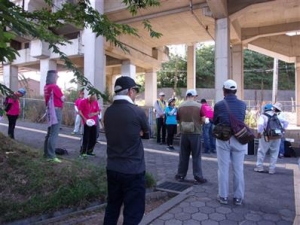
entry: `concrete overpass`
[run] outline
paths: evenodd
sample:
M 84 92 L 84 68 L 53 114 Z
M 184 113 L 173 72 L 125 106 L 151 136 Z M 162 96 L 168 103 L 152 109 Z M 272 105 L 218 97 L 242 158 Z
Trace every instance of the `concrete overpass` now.
M 216 80 L 215 85 L 216 95 L 211 97 L 217 100 L 222 99 L 222 84 L 225 79 L 232 78 L 238 82 L 240 88 L 238 94 L 243 99 L 243 49 L 248 48 L 281 60 L 295 63 L 296 71 L 296 101 L 298 106 L 300 101 L 300 82 L 298 78 L 300 71 L 300 35 L 288 36 L 287 32 L 295 32 L 300 30 L 300 0 L 166 0 L 161 0 L 161 6 L 138 11 L 137 15 L 132 17 L 120 0 L 91 0 L 91 4 L 101 13 L 105 13 L 112 21 L 128 24 L 138 29 L 140 38 L 122 35 L 119 39 L 129 47 L 130 54 L 126 53 L 105 41 L 103 37 L 96 38 L 90 29 L 78 30 L 69 25 L 57 32 L 70 38 L 72 44 L 64 47 L 64 50 L 78 67 L 82 69 L 85 75 L 99 90 L 104 91 L 107 86 L 110 91 L 117 75 L 123 74 L 133 77 L 138 73 L 145 73 L 146 87 L 145 86 L 146 105 L 152 105 L 157 96 L 156 72 L 160 69 L 161 63 L 167 60 L 168 50 L 165 45 L 186 44 L 188 65 L 187 73 L 188 79 L 188 88 L 195 88 L 195 49 L 196 43 L 214 40 L 216 45 L 215 67 Z M 63 69 L 63 65 L 56 55 L 47 50 L 47 44 L 29 38 L 19 37 L 15 40 L 20 44 L 20 56 L 11 64 L 3 66 L 4 81 L 7 86 L 14 88 L 17 70 L 41 70 L 41 92 L 45 81 L 45 72 L 49 69 Z M 160 39 L 151 38 L 141 23 L 145 18 L 151 22 L 154 30 L 164 34 Z M 25 8 L 29 10 L 42 7 L 42 0 L 27 0 Z M 297 108 L 297 125 L 300 125 L 300 108 Z M 56 0 L 56 7 L 66 0 Z M 21 4 L 21 0 L 15 0 L 15 2 Z

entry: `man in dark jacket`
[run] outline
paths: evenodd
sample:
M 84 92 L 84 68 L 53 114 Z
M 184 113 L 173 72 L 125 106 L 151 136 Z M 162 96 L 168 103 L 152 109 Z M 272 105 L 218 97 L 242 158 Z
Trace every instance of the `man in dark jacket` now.
M 238 142 L 238 141 L 233 135 L 229 140 L 225 141 L 216 138 L 216 146 L 218 162 L 218 182 L 219 188 L 218 199 L 221 204 L 228 204 L 229 180 L 229 170 L 230 162 L 232 162 L 233 174 L 233 201 L 235 205 L 241 205 L 244 197 L 244 171 L 243 173 L 244 165 L 244 156 L 247 149 L 247 144 L 244 145 Z M 230 126 L 229 114 L 228 109 L 231 113 L 237 120 L 244 121 L 245 117 L 246 109 L 246 104 L 242 101 L 237 98 L 236 93 L 237 89 L 237 85 L 235 81 L 228 79 L 230 80 L 225 81 L 223 86 L 224 100 L 217 102 L 214 107 L 214 112 L 213 121 L 214 125 L 223 124 Z
M 104 115 L 104 123 L 107 142 L 107 175 L 108 195 L 107 204 L 104 221 L 104 225 L 113 224 L 117 224 L 121 207 L 124 203 L 123 217 L 124 215 L 124 224 L 138 225 L 142 219 L 145 209 L 145 169 L 144 150 L 141 138 L 149 139 L 149 127 L 145 112 L 134 104 L 135 97 L 139 91 L 139 87 L 131 77 L 122 76 L 116 80 L 114 89 L 115 93 L 113 104 L 107 109 Z

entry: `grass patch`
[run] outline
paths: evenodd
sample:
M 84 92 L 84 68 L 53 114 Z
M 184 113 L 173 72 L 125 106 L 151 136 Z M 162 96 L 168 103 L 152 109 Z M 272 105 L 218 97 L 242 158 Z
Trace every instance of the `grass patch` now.
M 45 161 L 37 151 L 26 146 L 9 139 L 0 132 L 0 181 L 0 214 L 1 216 L 0 223 L 26 218 L 46 213 L 54 212 L 60 209 L 75 207 L 83 207 L 88 206 L 90 202 L 105 202 L 107 190 L 106 181 L 106 175 L 104 166 L 97 167 L 78 160 L 65 160 L 60 164 L 55 164 Z
M 79 159 L 73 160 L 64 159 L 63 163 L 57 164 L 45 161 L 42 156 L 42 152 L 15 141 L 5 136 L 0 131 L 0 216 L 0 224 L 46 214 L 50 215 L 59 210 L 65 209 L 84 208 L 90 206 L 91 203 L 105 203 L 107 195 L 106 171 L 104 165 L 96 166 Z M 155 180 L 151 174 L 146 173 L 146 187 L 150 188 L 156 185 Z

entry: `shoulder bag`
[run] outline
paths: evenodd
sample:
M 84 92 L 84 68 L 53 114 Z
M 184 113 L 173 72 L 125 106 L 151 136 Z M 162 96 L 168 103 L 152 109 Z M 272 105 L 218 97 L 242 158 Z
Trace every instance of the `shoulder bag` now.
M 242 121 L 236 119 L 236 117 L 232 114 L 226 101 L 225 99 L 224 102 L 228 111 L 231 124 L 231 128 L 234 135 L 237 140 L 242 144 L 246 144 L 251 141 L 254 140 L 255 136 L 251 129 Z

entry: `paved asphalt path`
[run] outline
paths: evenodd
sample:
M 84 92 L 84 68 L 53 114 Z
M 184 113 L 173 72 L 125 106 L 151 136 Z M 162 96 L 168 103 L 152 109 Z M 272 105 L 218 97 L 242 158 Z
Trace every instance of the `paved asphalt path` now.
M 141 224 L 166 225 L 170 224 L 175 225 L 185 224 L 190 225 L 196 224 L 219 225 L 232 225 L 236 224 L 245 225 L 251 224 L 264 225 L 300 225 L 300 171 L 299 171 L 296 158 L 285 158 L 279 159 L 276 170 L 276 174 L 270 175 L 267 173 L 259 173 L 252 171 L 255 165 L 256 155 L 245 155 L 245 199 L 242 206 L 236 206 L 232 204 L 232 181 L 230 185 L 230 201 L 228 205 L 222 205 L 216 200 L 217 194 L 217 167 L 216 154 L 202 154 L 202 166 L 204 177 L 208 179 L 208 183 L 201 185 L 195 185 L 189 191 L 179 194 L 173 199 L 146 215 Z M 152 174 L 158 182 L 169 181 L 174 181 L 174 176 L 176 173 L 178 161 L 178 154 L 179 146 L 175 146 L 176 150 L 171 152 L 166 150 L 166 146 L 157 145 L 154 139 L 144 141 L 146 163 L 148 172 Z M 42 151 L 47 125 L 18 120 L 15 135 L 16 140 L 38 149 Z M 72 127 L 62 127 L 59 137 L 57 147 L 66 148 L 70 154 L 62 157 L 62 161 L 66 158 L 75 158 L 79 156 L 80 140 L 80 135 L 71 135 Z M 106 151 L 106 141 L 103 132 L 99 137 L 100 143 L 96 145 L 95 150 L 97 157 L 88 159 L 88 162 L 98 165 L 105 165 Z M 7 134 L 7 122 L 4 118 L 0 123 L 0 132 Z M 191 161 L 187 178 L 193 179 Z

